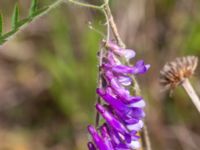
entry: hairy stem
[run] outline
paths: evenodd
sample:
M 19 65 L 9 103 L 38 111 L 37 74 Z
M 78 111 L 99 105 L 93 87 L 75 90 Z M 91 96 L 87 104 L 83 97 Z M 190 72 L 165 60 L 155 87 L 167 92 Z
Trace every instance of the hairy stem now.
M 182 84 L 182 86 L 185 90 L 187 94 L 188 94 L 192 101 L 195 106 L 199 112 L 200 114 L 200 100 L 192 86 L 189 80 L 188 79 L 184 80 L 184 82 Z
M 103 54 L 104 49 L 105 48 L 101 47 L 99 53 L 98 54 L 99 60 L 98 58 L 99 62 L 98 69 L 99 69 L 98 78 L 98 88 L 102 88 L 103 84 L 102 81 L 101 68 L 102 64 Z M 100 116 L 99 112 L 97 110 L 96 115 L 95 122 L 95 126 L 98 127 L 99 126 Z M 96 104 L 101 104 L 101 98 L 98 94 L 97 97 Z
M 109 18 L 105 10 L 103 8 L 103 12 L 105 16 L 106 20 L 107 30 L 106 43 L 110 40 L 110 24 L 108 20 L 109 20 Z
M 80 6 L 87 7 L 95 9 L 101 9 L 101 6 L 91 5 L 93 4 L 84 3 L 79 1 L 73 0 L 68 0 L 68 2 L 70 2 Z M 66 2 L 67 2 L 67 1 L 66 0 Z
M 125 45 L 121 39 L 121 38 L 118 31 L 116 24 L 113 18 L 113 16 L 110 9 L 108 2 L 107 4 L 105 4 L 104 8 L 105 12 L 108 17 L 109 21 L 108 19 L 108 22 L 112 30 L 114 36 L 116 40 L 120 47 L 125 48 Z
M 105 0 L 105 2 L 101 5 L 99 6 L 87 3 L 81 2 L 77 0 L 62 0 L 65 2 L 70 2 L 83 7 L 86 7 L 95 9 L 102 10 L 107 3 L 108 5 L 108 1 L 110 0 Z
M 145 139 L 145 143 L 144 144 L 146 145 L 144 146 L 146 150 L 152 150 L 151 145 L 150 139 L 147 126 L 145 122 L 144 124 L 143 131 L 144 138 L 143 142 Z

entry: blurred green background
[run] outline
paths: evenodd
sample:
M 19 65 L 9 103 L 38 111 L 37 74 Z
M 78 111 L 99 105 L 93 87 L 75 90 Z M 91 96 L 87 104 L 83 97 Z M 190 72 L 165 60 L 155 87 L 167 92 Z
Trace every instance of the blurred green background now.
M 88 138 L 86 128 L 88 124 L 94 123 L 95 112 L 94 107 L 96 97 L 95 92 L 97 80 L 97 66 L 98 62 L 97 53 L 99 49 L 102 38 L 100 34 L 89 29 L 88 22 L 91 22 L 93 27 L 105 33 L 105 18 L 100 12 L 66 3 L 53 10 L 48 14 L 33 22 L 14 39 L 9 41 L 0 48 L 0 150 L 87 150 L 86 145 Z M 199 150 L 200 144 L 200 120 L 198 112 L 192 104 L 188 97 L 180 87 L 174 91 L 172 97 L 169 96 L 169 92 L 163 92 L 159 84 L 159 72 L 163 65 L 177 56 L 190 55 L 200 56 L 200 0 L 148 0 L 111 0 L 111 7 L 120 33 L 128 48 L 134 49 L 137 53 L 136 59 L 144 59 L 146 63 L 150 63 L 152 67 L 147 74 L 137 77 L 139 81 L 144 96 L 147 102 L 146 117 L 152 143 L 153 150 Z M 23 18 L 27 15 L 30 4 L 30 0 L 0 0 L 0 11 L 4 16 L 4 32 L 9 31 L 10 27 L 10 20 L 13 9 L 15 3 L 18 2 L 20 7 L 20 17 Z M 200 70 L 198 66 L 195 76 L 191 80 L 199 95 L 200 95 L 200 87 L 199 80 Z M 50 0 L 39 0 L 40 7 L 49 5 L 54 1 Z M 100 0 L 89 0 L 85 2 L 96 4 L 100 4 Z

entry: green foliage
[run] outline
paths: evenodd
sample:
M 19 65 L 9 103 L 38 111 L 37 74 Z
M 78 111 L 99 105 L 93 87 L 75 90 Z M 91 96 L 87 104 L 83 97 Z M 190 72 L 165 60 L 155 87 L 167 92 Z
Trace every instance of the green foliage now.
M 192 54 L 199 55 L 200 50 L 199 46 L 200 40 L 200 21 L 190 21 L 192 22 L 188 23 L 188 28 L 187 35 L 185 39 L 185 43 L 184 41 L 183 45 L 184 54 Z
M 1 14 L 0 17 L 0 45 L 4 43 L 9 39 L 11 38 L 19 31 L 24 27 L 25 27 L 30 24 L 31 21 L 35 20 L 39 17 L 42 16 L 47 13 L 53 8 L 62 2 L 63 1 L 59 0 L 55 2 L 48 6 L 42 8 L 38 8 L 38 4 L 37 0 L 32 0 L 31 5 L 29 11 L 29 15 L 25 18 L 20 20 L 19 17 L 19 8 L 18 4 L 15 5 L 12 16 L 11 25 L 11 30 L 9 32 L 5 33 L 3 33 L 3 18 Z
M 18 26 L 19 14 L 19 9 L 18 4 L 16 4 L 13 12 L 12 19 L 12 29 L 15 30 L 16 30 Z
M 32 0 L 31 7 L 30 6 L 29 16 L 32 17 L 34 16 L 34 14 L 37 10 L 37 0 Z

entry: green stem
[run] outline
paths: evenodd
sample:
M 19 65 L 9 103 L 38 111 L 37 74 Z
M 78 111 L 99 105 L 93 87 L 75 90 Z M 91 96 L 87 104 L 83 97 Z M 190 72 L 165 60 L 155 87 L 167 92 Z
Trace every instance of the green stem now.
M 90 4 L 77 1 L 71 0 L 67 0 L 70 2 L 80 6 L 91 8 L 95 9 L 99 9 L 100 11 L 101 7 L 102 6 L 98 6 Z
M 48 6 L 48 8 L 43 12 L 39 15 L 33 18 L 32 17 L 32 21 L 34 21 L 43 16 L 47 14 L 53 9 L 59 6 L 63 1 L 64 0 L 57 0 L 57 1 Z M 22 30 L 27 27 L 30 23 L 29 21 L 17 29 L 17 31 L 13 30 L 8 33 L 13 33 L 7 37 L 6 37 L 2 40 L 5 40 L 1 43 L 0 44 L 0 45 L 4 43 L 9 40 L 14 39 L 12 38 L 16 37 L 17 34 Z M 6 35 L 5 33 L 3 36 Z
M 72 0 L 68 0 L 68 2 L 70 2 L 80 6 L 91 8 L 100 10 L 104 10 L 102 9 L 108 4 L 109 0 L 105 0 L 105 2 L 101 5 L 99 6 L 86 3 L 80 2 L 81 1 Z
M 53 9 L 59 6 L 63 1 L 64 0 L 57 0 L 57 1 L 48 6 L 47 10 L 43 12 L 39 15 L 34 18 L 34 20 L 39 18 L 47 14 Z

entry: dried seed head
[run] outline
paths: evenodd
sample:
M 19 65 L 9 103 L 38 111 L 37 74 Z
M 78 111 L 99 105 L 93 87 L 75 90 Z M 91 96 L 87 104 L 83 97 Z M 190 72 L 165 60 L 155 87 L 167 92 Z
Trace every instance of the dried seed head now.
M 198 58 L 195 56 L 185 56 L 187 57 L 176 58 L 175 61 L 170 62 L 166 64 L 160 72 L 161 76 L 160 77 L 160 83 L 167 88 L 167 89 L 172 88 L 172 89 L 179 85 L 186 79 L 190 77 L 194 72 L 197 66 L 198 62 Z

